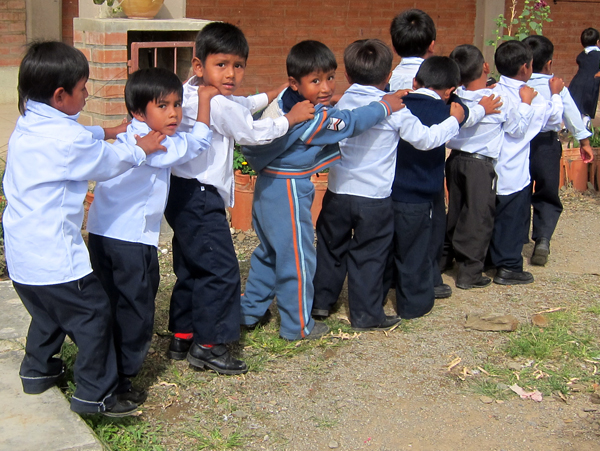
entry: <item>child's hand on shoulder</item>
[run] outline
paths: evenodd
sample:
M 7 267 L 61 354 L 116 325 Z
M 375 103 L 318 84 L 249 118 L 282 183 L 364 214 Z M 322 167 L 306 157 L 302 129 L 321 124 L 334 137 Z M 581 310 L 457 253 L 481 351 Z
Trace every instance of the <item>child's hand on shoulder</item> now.
M 403 103 L 402 99 L 408 92 L 408 90 L 400 90 L 393 93 L 387 94 L 382 97 L 382 101 L 387 102 L 393 112 L 399 111 L 401 109 L 405 107 L 404 103 Z
M 272 90 L 266 91 L 265 90 L 265 94 L 267 94 L 268 98 L 268 102 L 271 103 L 279 94 L 281 92 L 285 89 L 289 87 L 289 82 L 285 82 L 278 87 Z
M 494 114 L 498 114 L 501 112 L 500 108 L 503 104 L 501 100 L 500 96 L 496 96 L 493 94 L 489 96 L 485 96 L 479 101 L 479 105 L 483 107 L 486 115 Z
M 199 102 L 202 101 L 209 101 L 215 96 L 220 94 L 220 91 L 215 87 L 211 85 L 201 85 L 199 86 L 198 87 L 198 94 Z
M 522 102 L 531 105 L 531 103 L 538 93 L 531 87 L 526 85 L 524 85 L 520 88 L 519 93 Z
M 149 155 L 160 150 L 165 151 L 167 150 L 165 146 L 161 145 L 161 143 L 166 137 L 166 135 L 152 129 L 148 134 L 143 137 L 139 137 L 138 135 L 135 135 L 136 143 L 147 155 Z
M 112 139 L 116 139 L 117 135 L 121 133 L 125 133 L 127 130 L 127 126 L 132 122 L 128 121 L 124 118 L 122 122 L 120 125 L 114 127 L 110 127 L 104 128 L 105 138 L 104 137 L 105 140 Z
M 465 117 L 465 113 L 464 109 L 462 105 L 456 102 L 452 102 L 450 106 L 450 115 L 454 117 L 455 117 L 459 124 L 460 124 L 464 121 Z
M 556 77 L 554 77 L 549 80 L 549 84 L 550 90 L 553 95 L 555 94 L 559 94 L 564 88 L 564 82 L 562 78 Z
M 296 103 L 291 109 L 285 116 L 288 120 L 290 128 L 300 123 L 314 118 L 315 108 L 313 104 L 310 101 L 306 100 L 301 102 Z

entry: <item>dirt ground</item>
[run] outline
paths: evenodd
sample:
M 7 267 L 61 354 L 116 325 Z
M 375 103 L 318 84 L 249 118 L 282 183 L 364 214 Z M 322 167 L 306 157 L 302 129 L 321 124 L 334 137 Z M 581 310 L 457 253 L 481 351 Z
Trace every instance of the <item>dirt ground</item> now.
M 260 335 L 276 334 L 276 322 L 256 332 L 252 343 L 242 339 L 241 356 L 250 358 L 251 372 L 242 376 L 226 377 L 191 369 L 186 362 L 169 362 L 164 356 L 168 342 L 165 298 L 174 276 L 163 273 L 163 303 L 157 314 L 157 335 L 145 373 L 151 393 L 141 417 L 160 432 L 160 444 L 168 450 L 221 449 L 270 450 L 499 450 L 600 450 L 600 405 L 591 403 L 590 395 L 600 382 L 596 369 L 600 352 L 594 358 L 572 362 L 583 373 L 592 375 L 576 390 L 573 385 L 579 379 L 571 377 L 567 394 L 546 392 L 542 402 L 523 400 L 506 389 L 486 397 L 478 388 L 484 379 L 495 388 L 498 377 L 486 377 L 485 368 L 514 368 L 517 378 L 521 368 L 534 367 L 541 362 L 523 357 L 509 358 L 506 348 L 512 333 L 470 331 L 463 327 L 467 312 L 513 314 L 524 328 L 533 313 L 560 307 L 575 314 L 574 330 L 585 329 L 595 340 L 585 345 L 596 351 L 600 348 L 600 255 L 599 250 L 600 196 L 582 195 L 568 190 L 563 193 L 565 209 L 552 242 L 550 260 L 546 267 L 525 266 L 536 277 L 533 285 L 507 287 L 493 284 L 486 289 L 465 291 L 454 288 L 453 272 L 443 277 L 453 288 L 453 296 L 439 301 L 429 316 L 408 322 L 390 333 L 372 332 L 325 339 L 318 346 L 281 353 L 260 353 Z M 234 236 L 241 259 L 246 260 L 256 241 L 251 235 Z M 347 316 L 344 294 L 334 319 L 342 325 Z M 556 356 L 545 368 L 560 364 L 561 356 Z M 524 256 L 530 257 L 532 244 L 524 246 Z M 393 312 L 393 294 L 385 309 Z M 461 361 L 449 371 L 451 362 Z M 240 263 L 247 272 L 247 261 Z

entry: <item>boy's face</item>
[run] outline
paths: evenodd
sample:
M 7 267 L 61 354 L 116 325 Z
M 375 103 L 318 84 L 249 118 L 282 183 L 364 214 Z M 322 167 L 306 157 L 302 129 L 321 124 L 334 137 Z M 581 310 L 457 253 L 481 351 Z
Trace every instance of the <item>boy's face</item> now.
M 320 71 L 316 71 L 301 77 L 299 81 L 292 77 L 289 77 L 289 83 L 291 88 L 300 94 L 314 105 L 320 104 L 329 105 L 332 97 L 335 91 L 335 69 L 327 72 Z
M 222 95 L 227 96 L 232 95 L 241 84 L 245 74 L 246 60 L 242 57 L 237 55 L 220 53 L 218 54 L 209 54 L 203 64 L 199 59 L 195 57 L 192 62 L 195 75 L 202 79 L 205 85 L 211 85 L 217 88 Z
M 150 102 L 147 104 L 145 113 L 133 113 L 133 117 L 142 122 L 146 123 L 150 129 L 157 131 L 166 135 L 171 136 L 175 134 L 182 119 L 182 100 L 178 93 L 172 93 L 160 99 Z
M 56 90 L 53 97 L 50 102 L 51 106 L 60 111 L 68 115 L 77 115 L 84 107 L 88 96 L 88 92 L 86 87 L 87 79 L 83 78 L 74 87 L 71 94 L 67 93 L 62 87 Z

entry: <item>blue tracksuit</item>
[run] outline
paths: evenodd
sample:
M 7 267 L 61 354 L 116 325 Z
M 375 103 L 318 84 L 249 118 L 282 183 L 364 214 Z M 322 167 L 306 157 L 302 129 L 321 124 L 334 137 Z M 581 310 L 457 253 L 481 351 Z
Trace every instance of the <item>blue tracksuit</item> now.
M 276 296 L 281 319 L 280 336 L 290 340 L 301 339 L 309 334 L 314 326 L 311 316 L 314 290 L 313 282 L 316 266 L 316 252 L 314 246 L 314 232 L 310 210 L 314 195 L 314 187 L 310 179 L 311 175 L 337 162 L 340 157 L 338 142 L 366 131 L 389 115 L 392 110 L 384 100 L 351 111 L 325 107 L 317 104 L 314 119 L 295 126 L 284 136 L 266 145 L 243 147 L 243 152 L 248 162 L 259 175 L 256 182 L 253 207 L 253 226 L 261 242 L 252 255 L 250 272 L 242 300 L 242 324 L 255 324 L 264 314 Z M 293 95 L 288 88 L 277 100 L 284 113 L 289 111 L 289 98 Z

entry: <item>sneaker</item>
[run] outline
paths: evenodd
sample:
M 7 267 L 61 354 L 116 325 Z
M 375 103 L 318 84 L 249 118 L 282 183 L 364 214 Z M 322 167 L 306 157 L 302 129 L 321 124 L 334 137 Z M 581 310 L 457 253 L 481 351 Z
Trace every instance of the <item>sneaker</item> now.
M 242 324 L 242 329 L 249 331 L 255 330 L 258 326 L 263 327 L 272 319 L 272 314 L 270 310 L 267 310 L 263 316 L 255 323 L 250 325 L 246 325 Z
M 127 400 L 118 400 L 116 404 L 110 408 L 107 408 L 102 414 L 109 417 L 124 417 L 133 415 L 137 411 L 138 407 L 137 404 Z
M 194 342 L 188 353 L 187 358 L 189 363 L 198 368 L 208 367 L 218 373 L 227 375 L 244 374 L 249 370 L 246 363 L 241 360 L 233 358 L 225 344 L 218 344 L 208 348 L 202 347 Z
M 434 291 L 435 299 L 442 299 L 450 297 L 452 295 L 452 291 L 451 287 L 447 284 L 443 283 L 439 285 L 434 287 Z
M 146 390 L 139 390 L 132 387 L 128 391 L 118 394 L 117 397 L 118 401 L 129 401 L 139 406 L 141 404 L 147 399 L 148 393 Z
M 474 288 L 482 288 L 486 287 L 490 285 L 492 281 L 492 279 L 486 276 L 481 276 L 477 281 L 469 283 L 461 282 L 457 281 L 456 283 L 456 287 L 462 289 L 466 290 Z
M 167 355 L 170 359 L 177 360 L 185 360 L 189 350 L 193 342 L 193 339 L 186 340 L 173 336 L 169 345 Z
M 540 238 L 536 240 L 533 252 L 531 259 L 531 264 L 540 266 L 544 266 L 548 260 L 550 241 L 546 238 Z
M 323 322 L 317 321 L 315 321 L 315 324 L 312 330 L 308 336 L 304 337 L 307 340 L 316 340 L 322 338 L 322 337 L 330 332 L 330 328 Z
M 494 278 L 494 283 L 502 285 L 529 284 L 534 282 L 534 277 L 530 272 L 524 271 L 512 271 L 505 268 L 499 268 Z
M 353 330 L 358 331 L 368 331 L 387 330 L 401 322 L 401 318 L 396 315 L 390 316 L 386 315 L 385 320 L 378 325 L 370 327 L 352 327 Z

